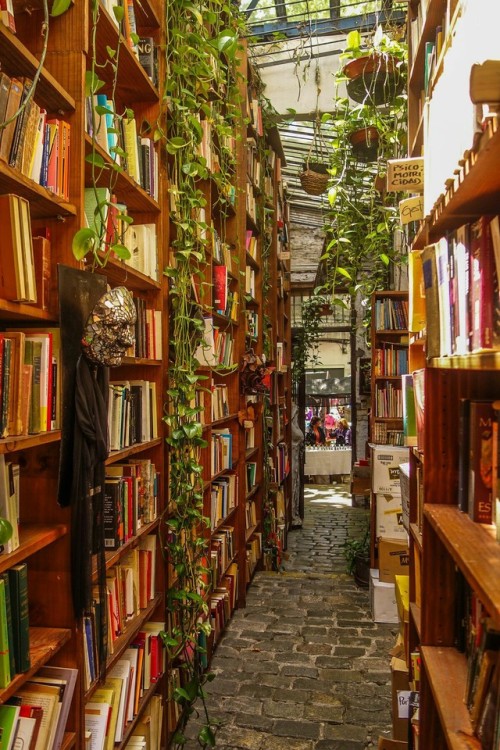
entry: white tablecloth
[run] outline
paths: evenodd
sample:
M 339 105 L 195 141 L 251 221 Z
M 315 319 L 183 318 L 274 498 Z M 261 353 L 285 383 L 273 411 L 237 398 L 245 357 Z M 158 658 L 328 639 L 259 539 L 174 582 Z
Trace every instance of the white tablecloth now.
M 306 475 L 346 475 L 351 473 L 351 448 L 331 450 L 317 450 L 306 447 L 304 473 Z

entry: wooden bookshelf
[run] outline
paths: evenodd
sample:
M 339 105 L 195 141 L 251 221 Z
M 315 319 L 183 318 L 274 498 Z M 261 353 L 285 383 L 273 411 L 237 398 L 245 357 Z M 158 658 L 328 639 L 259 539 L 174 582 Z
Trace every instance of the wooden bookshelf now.
M 498 589 L 500 570 L 500 549 L 493 526 L 478 523 L 459 509 L 459 467 L 464 457 L 459 428 L 459 412 L 462 399 L 498 400 L 500 359 L 498 351 L 492 350 L 426 359 L 426 335 L 422 332 L 412 336 L 410 362 L 425 371 L 425 427 L 424 444 L 410 454 L 410 648 L 419 647 L 422 655 L 422 676 L 420 694 L 420 746 L 440 750 L 479 750 L 481 743 L 475 735 L 465 697 L 473 660 L 469 643 L 464 654 L 458 647 L 465 635 L 459 623 L 471 623 L 471 599 L 477 600 L 496 629 L 500 626 L 500 599 Z M 499 213 L 500 197 L 500 138 L 497 117 L 485 121 L 483 133 L 456 155 L 456 166 L 443 185 L 443 191 L 418 229 L 412 246 L 418 250 L 445 237 L 453 244 L 453 231 L 486 215 Z M 449 20 L 426 104 L 430 120 L 439 107 L 437 79 L 446 75 L 451 34 L 455 33 L 454 44 L 458 45 L 459 33 L 464 43 L 476 44 L 482 19 L 477 17 L 477 30 L 469 15 L 467 27 L 456 0 L 431 0 L 423 5 L 427 10 L 421 39 L 410 60 L 409 114 L 409 143 L 420 143 L 427 158 L 433 159 L 431 140 L 416 116 L 416 104 L 424 79 L 425 42 L 433 41 L 442 18 Z M 468 99 L 469 83 L 468 76 L 453 89 L 457 98 Z M 421 593 L 421 607 L 417 606 L 418 585 Z M 410 16 L 415 14 L 418 3 L 414 3 Z M 416 473 L 423 480 L 419 489 Z M 478 14 L 473 5 L 469 12 Z M 450 293 L 450 309 L 454 303 Z M 427 321 L 428 327 L 437 321 Z

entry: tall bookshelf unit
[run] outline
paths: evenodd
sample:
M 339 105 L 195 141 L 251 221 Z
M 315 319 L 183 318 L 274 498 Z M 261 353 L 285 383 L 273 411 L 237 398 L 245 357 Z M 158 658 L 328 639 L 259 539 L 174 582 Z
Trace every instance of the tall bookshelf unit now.
M 498 351 L 474 351 L 469 354 L 439 357 L 422 362 L 421 341 L 415 340 L 409 359 L 415 367 L 425 366 L 425 427 L 423 454 L 413 449 L 411 457 L 410 498 L 411 572 L 410 579 L 410 649 L 419 644 L 422 655 L 419 746 L 435 750 L 481 748 L 481 742 L 474 733 L 470 715 L 464 700 L 468 675 L 467 658 L 457 646 L 458 634 L 456 604 L 464 580 L 491 619 L 492 628 L 500 627 L 500 602 L 498 582 L 500 570 L 500 548 L 490 527 L 475 522 L 458 508 L 458 469 L 461 450 L 459 435 L 459 407 L 461 399 L 498 399 L 498 372 L 500 364 Z M 409 140 L 411 156 L 434 156 L 427 143 L 426 119 L 436 105 L 436 85 L 446 72 L 448 55 L 459 53 L 459 44 L 476 33 L 472 23 L 455 33 L 461 21 L 462 3 L 451 0 L 411 2 L 409 13 L 411 63 L 409 85 Z M 456 152 L 456 169 L 450 176 L 442 193 L 418 228 L 413 244 L 415 252 L 488 213 L 497 213 L 500 195 L 498 118 L 494 116 L 483 123 L 483 131 L 465 154 Z M 444 18 L 442 45 L 424 98 L 420 93 L 424 86 L 426 43 L 433 43 Z M 455 95 L 467 99 L 469 82 L 467 78 L 453 89 Z M 491 20 L 484 16 L 477 19 L 477 29 L 484 28 Z M 411 32 L 418 16 L 421 33 Z M 423 486 L 423 505 L 419 501 L 419 486 Z M 418 482 L 423 472 L 423 485 Z M 442 127 L 451 127 L 447 120 Z
M 31 667 L 28 672 L 16 675 L 0 697 L 2 702 L 15 692 L 39 667 L 48 664 L 77 668 L 79 672 L 63 748 L 84 747 L 84 709 L 97 687 L 97 680 L 84 679 L 85 648 L 83 626 L 73 615 L 70 586 L 70 546 L 78 542 L 70 536 L 70 509 L 57 507 L 57 473 L 61 433 L 57 430 L 38 434 L 13 436 L 0 440 L 0 450 L 8 460 L 20 464 L 20 520 L 21 544 L 15 552 L 1 557 L 2 572 L 20 561 L 28 564 L 29 611 L 31 630 Z M 92 182 L 87 157 L 92 149 L 92 137 L 85 134 L 85 89 L 86 51 L 93 46 L 90 13 L 86 3 L 75 4 L 59 18 L 51 19 L 47 54 L 34 101 L 49 113 L 70 123 L 71 131 L 68 199 L 63 199 L 1 162 L 1 193 L 14 193 L 28 199 L 33 229 L 51 233 L 50 309 L 4 300 L 0 302 L 2 330 L 15 326 L 22 329 L 54 330 L 58 326 L 57 301 L 57 263 L 82 269 L 71 253 L 72 236 L 85 224 L 85 190 Z M 112 451 L 105 464 L 108 468 L 134 460 L 149 459 L 158 471 L 158 503 L 156 515 L 143 524 L 134 536 L 116 550 L 105 554 L 107 575 L 138 549 L 145 537 L 156 535 L 166 489 L 161 418 L 165 375 L 159 347 L 166 348 L 166 326 L 163 320 L 156 358 L 152 353 L 126 356 L 121 367 L 110 372 L 110 381 L 144 380 L 155 384 L 157 428 L 145 441 Z M 0 24 L 0 56 L 2 69 L 11 76 L 33 77 L 41 50 L 43 14 L 36 6 L 31 12 L 15 12 L 16 36 Z M 133 107 L 137 120 L 156 118 L 159 105 L 159 94 L 128 45 L 122 44 L 115 99 L 123 106 Z M 163 186 L 160 179 L 158 200 L 153 198 L 125 172 L 118 176 L 114 190 L 118 201 L 124 203 L 136 224 L 153 224 L 158 238 L 158 269 L 163 265 L 163 228 L 160 207 Z M 156 593 L 128 619 L 115 641 L 106 666 L 106 675 L 149 620 L 165 622 L 164 571 L 158 543 L 156 561 Z M 145 274 L 118 260 L 111 259 L 103 273 L 111 287 L 124 284 L 149 310 L 163 311 L 164 281 L 159 273 Z M 137 17 L 137 32 L 160 40 L 162 32 L 159 2 L 145 0 Z M 116 48 L 119 31 L 102 5 L 94 39 L 99 56 L 104 57 L 106 46 Z M 123 747 L 155 692 L 164 693 L 161 679 L 145 692 L 117 747 Z M 104 73 L 104 92 L 110 95 L 111 79 Z M 110 156 L 96 148 L 105 162 L 110 163 Z

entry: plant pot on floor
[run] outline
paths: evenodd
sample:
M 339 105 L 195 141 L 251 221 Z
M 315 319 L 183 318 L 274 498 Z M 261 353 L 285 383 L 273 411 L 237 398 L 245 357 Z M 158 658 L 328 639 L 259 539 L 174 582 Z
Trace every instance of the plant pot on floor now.
M 369 584 L 370 566 L 370 559 L 364 555 L 356 555 L 354 561 L 354 568 L 353 573 L 355 581 L 357 585 L 364 588 L 368 588 Z
M 376 160 L 378 155 L 379 135 L 377 128 L 373 126 L 369 126 L 354 131 L 350 134 L 349 139 L 352 146 L 352 151 L 359 161 L 368 163 Z
M 369 100 L 377 106 L 389 102 L 396 96 L 402 92 L 404 87 L 404 79 L 399 70 L 396 58 L 375 54 L 369 55 L 351 60 L 345 65 L 342 72 L 348 79 L 346 86 L 349 97 L 353 100 L 361 103 Z

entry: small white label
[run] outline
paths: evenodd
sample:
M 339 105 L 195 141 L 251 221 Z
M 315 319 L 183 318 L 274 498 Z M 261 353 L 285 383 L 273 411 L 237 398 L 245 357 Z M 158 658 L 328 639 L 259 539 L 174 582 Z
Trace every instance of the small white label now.
M 397 691 L 398 713 L 398 718 L 403 719 L 409 719 L 409 709 L 410 691 Z

